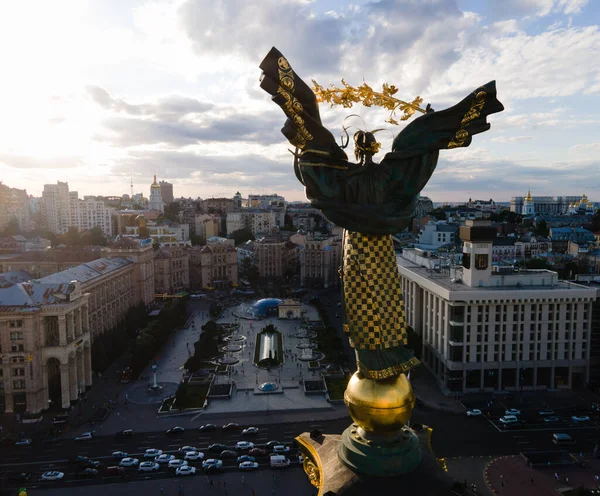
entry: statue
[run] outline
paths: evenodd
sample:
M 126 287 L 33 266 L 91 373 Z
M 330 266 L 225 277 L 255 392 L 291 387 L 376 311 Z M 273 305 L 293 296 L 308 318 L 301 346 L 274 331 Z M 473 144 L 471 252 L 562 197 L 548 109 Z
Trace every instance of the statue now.
M 282 132 L 294 147 L 294 173 L 304 186 L 311 205 L 322 210 L 329 220 L 344 228 L 342 282 L 345 319 L 344 329 L 356 354 L 358 372 L 350 380 L 345 395 L 345 401 L 357 426 L 341 444 L 370 441 L 369 446 L 382 442 L 382 436 L 390 440 L 396 439 L 414 407 L 415 396 L 405 374 L 419 362 L 406 347 L 407 339 L 403 299 L 392 236 L 408 226 L 420 193 L 433 173 L 441 150 L 469 146 L 473 135 L 489 130 L 486 116 L 502 111 L 504 106 L 497 100 L 494 80 L 481 86 L 453 107 L 436 113 L 429 104 L 424 110 L 418 106 L 423 101 L 418 97 L 409 103 L 394 98 L 396 87 L 384 84 L 382 93 L 375 92 L 365 84 L 355 88 L 342 81 L 345 87 L 324 89 L 315 82 L 313 90 L 297 76 L 284 56 L 273 47 L 259 66 L 263 72 L 260 85 L 282 109 L 287 117 Z M 396 124 L 395 111 L 403 111 L 402 120 L 406 120 L 417 111 L 424 114 L 407 125 L 393 140 L 392 148 L 378 164 L 372 158 L 381 148 L 375 137 L 376 131 L 360 130 L 354 134 L 354 150 L 357 163 L 350 162 L 344 150 L 350 140 L 345 128 L 346 142 L 338 146 L 333 136 L 321 123 L 317 99 L 348 107 L 360 102 L 367 106 L 382 106 L 392 110 L 388 122 Z M 346 464 L 359 471 L 397 473 L 410 470 L 417 459 L 399 469 L 395 461 L 392 468 L 384 462 L 375 467 L 356 466 L 342 447 L 340 456 Z

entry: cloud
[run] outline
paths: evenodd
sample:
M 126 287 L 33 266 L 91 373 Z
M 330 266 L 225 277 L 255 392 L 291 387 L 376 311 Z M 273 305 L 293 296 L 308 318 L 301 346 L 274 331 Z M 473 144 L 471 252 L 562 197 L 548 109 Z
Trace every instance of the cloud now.
M 492 138 L 491 137 L 491 141 L 496 142 L 504 143 L 509 142 L 519 142 L 533 139 L 533 137 L 531 136 L 500 136 Z
M 83 160 L 79 157 L 67 156 L 57 157 L 40 157 L 7 153 L 0 153 L 0 163 L 6 166 L 19 169 L 66 169 L 78 167 L 84 165 Z
M 593 142 L 595 143 L 580 144 L 574 145 L 570 147 L 570 149 L 579 150 L 588 150 L 592 149 L 592 150 L 596 149 L 600 149 L 600 142 Z
M 552 13 L 570 15 L 579 14 L 590 0 L 503 0 L 500 2 L 490 2 L 490 9 L 494 17 L 499 18 L 524 18 L 528 16 L 543 17 L 547 16 Z

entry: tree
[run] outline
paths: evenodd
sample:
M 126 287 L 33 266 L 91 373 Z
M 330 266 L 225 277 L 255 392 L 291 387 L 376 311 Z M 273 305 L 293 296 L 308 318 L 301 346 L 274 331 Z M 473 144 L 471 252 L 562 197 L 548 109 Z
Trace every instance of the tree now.
M 538 236 L 548 237 L 549 233 L 549 228 L 545 220 L 543 218 L 536 226 L 535 234 L 540 235 Z
M 600 232 L 600 210 L 599 210 L 595 212 L 596 213 L 592 216 L 591 223 L 591 231 L 594 232 Z
M 20 234 L 19 224 L 17 219 L 15 218 L 10 219 L 10 220 L 2 233 L 2 236 L 12 236 Z
M 294 227 L 292 219 L 290 215 L 286 214 L 285 213 L 284 221 L 284 225 L 282 229 L 282 230 L 287 231 L 294 231 L 295 228 Z
M 249 240 L 253 240 L 255 239 L 251 231 L 247 228 L 244 228 L 234 231 L 230 234 L 230 238 L 234 240 L 236 245 L 243 243 Z
M 545 259 L 537 257 L 527 260 L 521 261 L 519 265 L 523 266 L 528 269 L 552 269 L 552 265 Z
M 190 239 L 193 246 L 202 245 L 204 244 L 205 240 L 202 236 L 194 235 L 190 235 Z
M 179 214 L 181 207 L 179 202 L 173 202 L 165 206 L 163 217 L 174 222 L 179 223 Z
M 446 214 L 442 208 L 438 208 L 431 210 L 428 214 L 428 215 L 433 217 L 437 220 L 446 220 L 447 218 Z

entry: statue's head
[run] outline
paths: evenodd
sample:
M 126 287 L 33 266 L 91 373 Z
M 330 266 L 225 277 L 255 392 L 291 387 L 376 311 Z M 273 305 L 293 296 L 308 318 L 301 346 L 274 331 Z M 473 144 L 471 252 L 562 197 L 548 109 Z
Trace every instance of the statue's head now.
M 376 139 L 373 132 L 359 130 L 354 135 L 355 150 L 354 150 L 356 159 L 360 161 L 361 164 L 370 163 L 372 162 L 372 157 L 378 152 L 381 145 Z

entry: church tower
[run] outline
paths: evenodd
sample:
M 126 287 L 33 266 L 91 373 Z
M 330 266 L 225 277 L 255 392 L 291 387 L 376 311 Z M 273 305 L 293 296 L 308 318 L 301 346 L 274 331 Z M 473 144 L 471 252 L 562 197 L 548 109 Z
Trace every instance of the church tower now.
M 523 202 L 522 213 L 523 216 L 531 216 L 535 215 L 535 213 L 534 202 L 529 189 L 528 193 Z
M 150 196 L 149 200 L 148 207 L 151 210 L 159 211 L 164 213 L 164 204 L 161 191 L 161 188 L 156 179 L 156 175 L 154 175 L 154 181 L 152 185 L 151 184 Z

